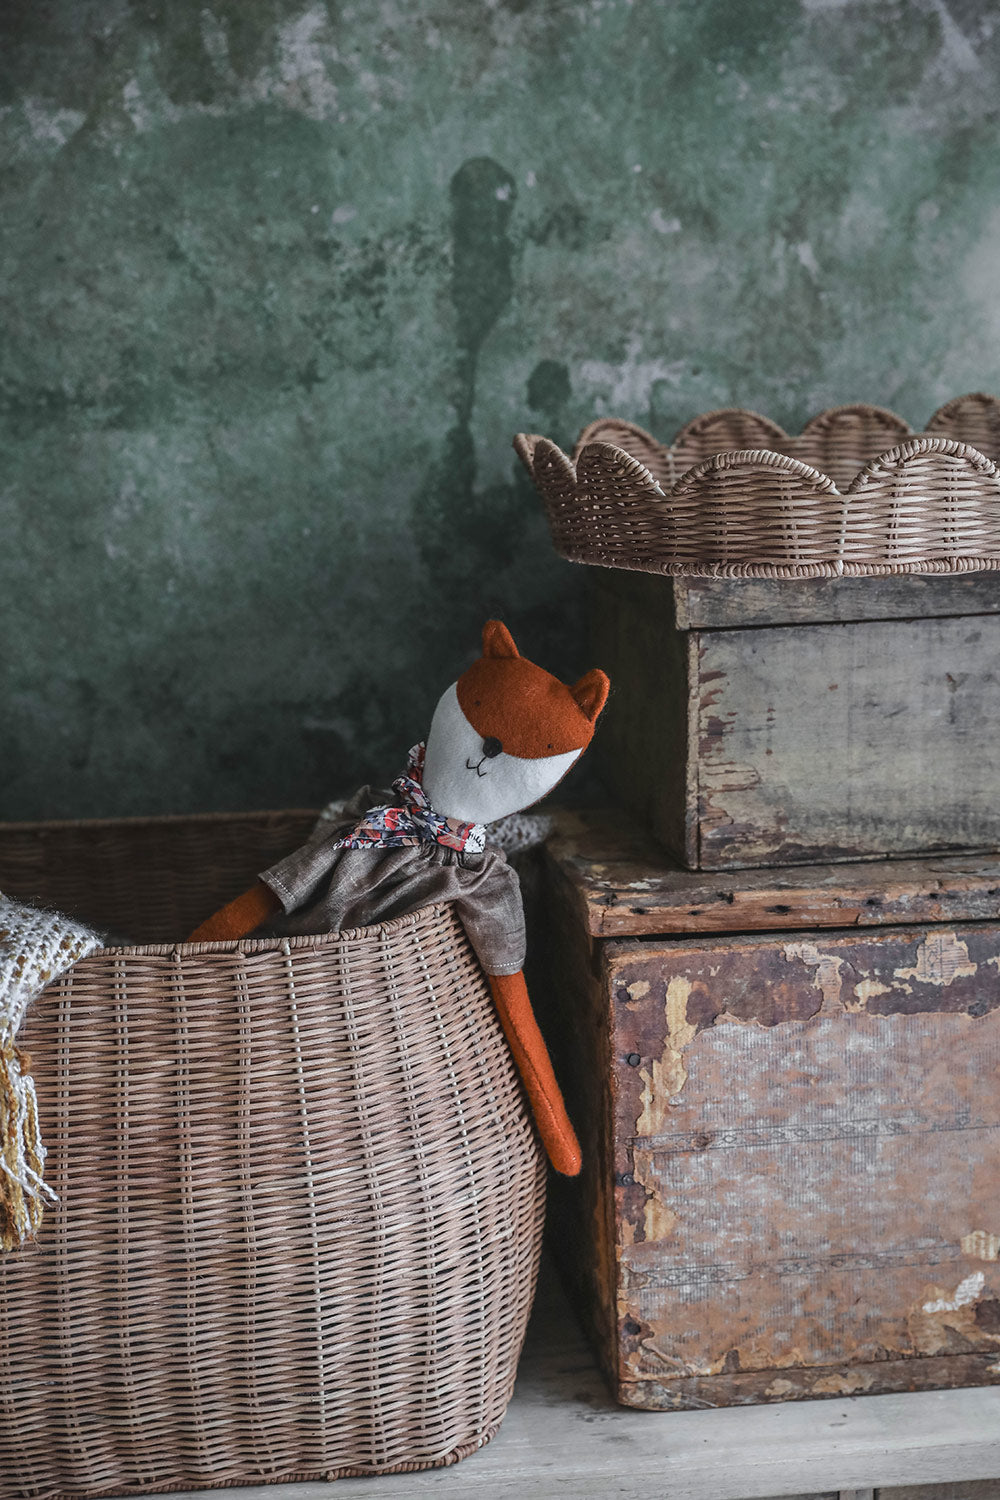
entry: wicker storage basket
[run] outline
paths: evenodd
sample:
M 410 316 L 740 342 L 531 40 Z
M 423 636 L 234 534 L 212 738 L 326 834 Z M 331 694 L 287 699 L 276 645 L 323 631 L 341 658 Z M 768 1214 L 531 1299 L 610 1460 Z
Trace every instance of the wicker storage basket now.
M 148 939 L 148 945 L 110 948 L 83 961 L 38 999 L 21 1034 L 33 1064 L 49 1158 L 46 1177 L 60 1195 L 35 1244 L 0 1261 L 0 1496 L 91 1496 L 381 1473 L 447 1464 L 483 1445 L 497 1429 L 509 1398 L 534 1288 L 542 1220 L 545 1166 L 484 979 L 451 908 L 437 906 L 380 926 L 326 937 L 187 945 L 174 941 L 272 859 L 298 844 L 311 823 L 308 813 L 8 827 L 0 830 L 0 889 Z
M 600 419 L 583 430 L 571 458 L 548 439 L 520 433 L 513 441 L 545 504 L 556 550 L 571 561 L 679 576 L 821 577 L 914 572 L 957 572 L 1000 568 L 1000 399 L 973 393 L 949 402 L 931 417 L 921 435 L 891 411 L 865 404 L 831 408 L 812 419 L 797 437 L 744 408 L 710 412 L 690 422 L 667 448 L 636 424 L 612 418 Z

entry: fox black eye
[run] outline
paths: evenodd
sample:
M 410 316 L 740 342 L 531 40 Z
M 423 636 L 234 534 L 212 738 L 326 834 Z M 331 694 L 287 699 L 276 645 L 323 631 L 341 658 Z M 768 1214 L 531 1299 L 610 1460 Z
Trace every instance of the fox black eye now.
M 553 744 L 549 743 L 547 747 L 550 750 L 554 749 L 553 748 Z

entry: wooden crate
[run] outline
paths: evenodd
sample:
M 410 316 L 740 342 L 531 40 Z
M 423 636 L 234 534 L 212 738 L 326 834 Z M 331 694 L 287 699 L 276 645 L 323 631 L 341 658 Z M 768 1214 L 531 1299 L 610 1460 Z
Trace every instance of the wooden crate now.
M 594 659 L 612 676 L 613 695 L 594 743 L 603 777 L 614 796 L 648 822 L 667 849 L 691 869 L 716 869 L 1000 848 L 1000 759 L 994 751 L 1000 729 L 1000 574 L 801 580 L 678 580 L 594 568 L 592 606 Z
M 889 862 L 704 876 L 674 868 L 619 815 L 564 815 L 545 853 L 532 910 L 533 990 L 581 1138 L 586 1162 L 582 1179 L 555 1184 L 552 1240 L 616 1395 L 624 1404 L 652 1408 L 691 1408 L 1000 1382 L 1000 858 Z

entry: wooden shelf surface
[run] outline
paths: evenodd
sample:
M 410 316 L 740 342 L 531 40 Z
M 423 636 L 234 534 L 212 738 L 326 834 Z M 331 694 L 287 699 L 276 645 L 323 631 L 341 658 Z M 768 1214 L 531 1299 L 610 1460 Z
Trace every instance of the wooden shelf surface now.
M 840 928 L 997 920 L 1000 916 L 1000 854 L 993 852 L 972 855 L 694 872 L 681 868 L 622 810 L 562 811 L 555 813 L 555 828 L 546 845 L 546 856 L 570 884 L 587 932 L 605 938 L 649 935 L 702 934 L 812 928 Z
M 439 1495 L 445 1500 L 755 1500 L 777 1496 L 816 1500 L 1000 1500 L 1000 1454 L 1000 1386 L 669 1413 L 644 1412 L 617 1407 L 610 1398 L 552 1271 L 545 1265 L 514 1397 L 499 1435 L 484 1449 L 454 1467 L 369 1479 L 348 1479 L 329 1485 L 297 1484 L 226 1491 L 235 1500 L 415 1500 Z M 197 1500 L 210 1500 L 220 1492 L 204 1491 Z

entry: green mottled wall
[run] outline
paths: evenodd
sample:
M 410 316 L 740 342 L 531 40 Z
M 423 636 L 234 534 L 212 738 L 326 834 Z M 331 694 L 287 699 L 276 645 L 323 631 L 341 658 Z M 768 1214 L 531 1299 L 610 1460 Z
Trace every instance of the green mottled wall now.
M 526 651 L 567 675 L 591 666 L 581 637 L 583 573 L 552 557 L 537 504 L 516 470 L 509 439 L 523 427 L 565 440 L 600 411 L 636 419 L 664 436 L 699 410 L 740 402 L 793 426 L 824 405 L 863 398 L 891 406 L 917 425 L 945 398 L 972 388 L 1000 389 L 1000 24 L 995 6 L 963 0 L 427 1 L 198 0 L 7 0 L 0 8 L 0 817 L 13 818 L 311 803 L 365 777 L 390 775 L 444 687 L 472 657 L 481 620 L 502 612 Z

